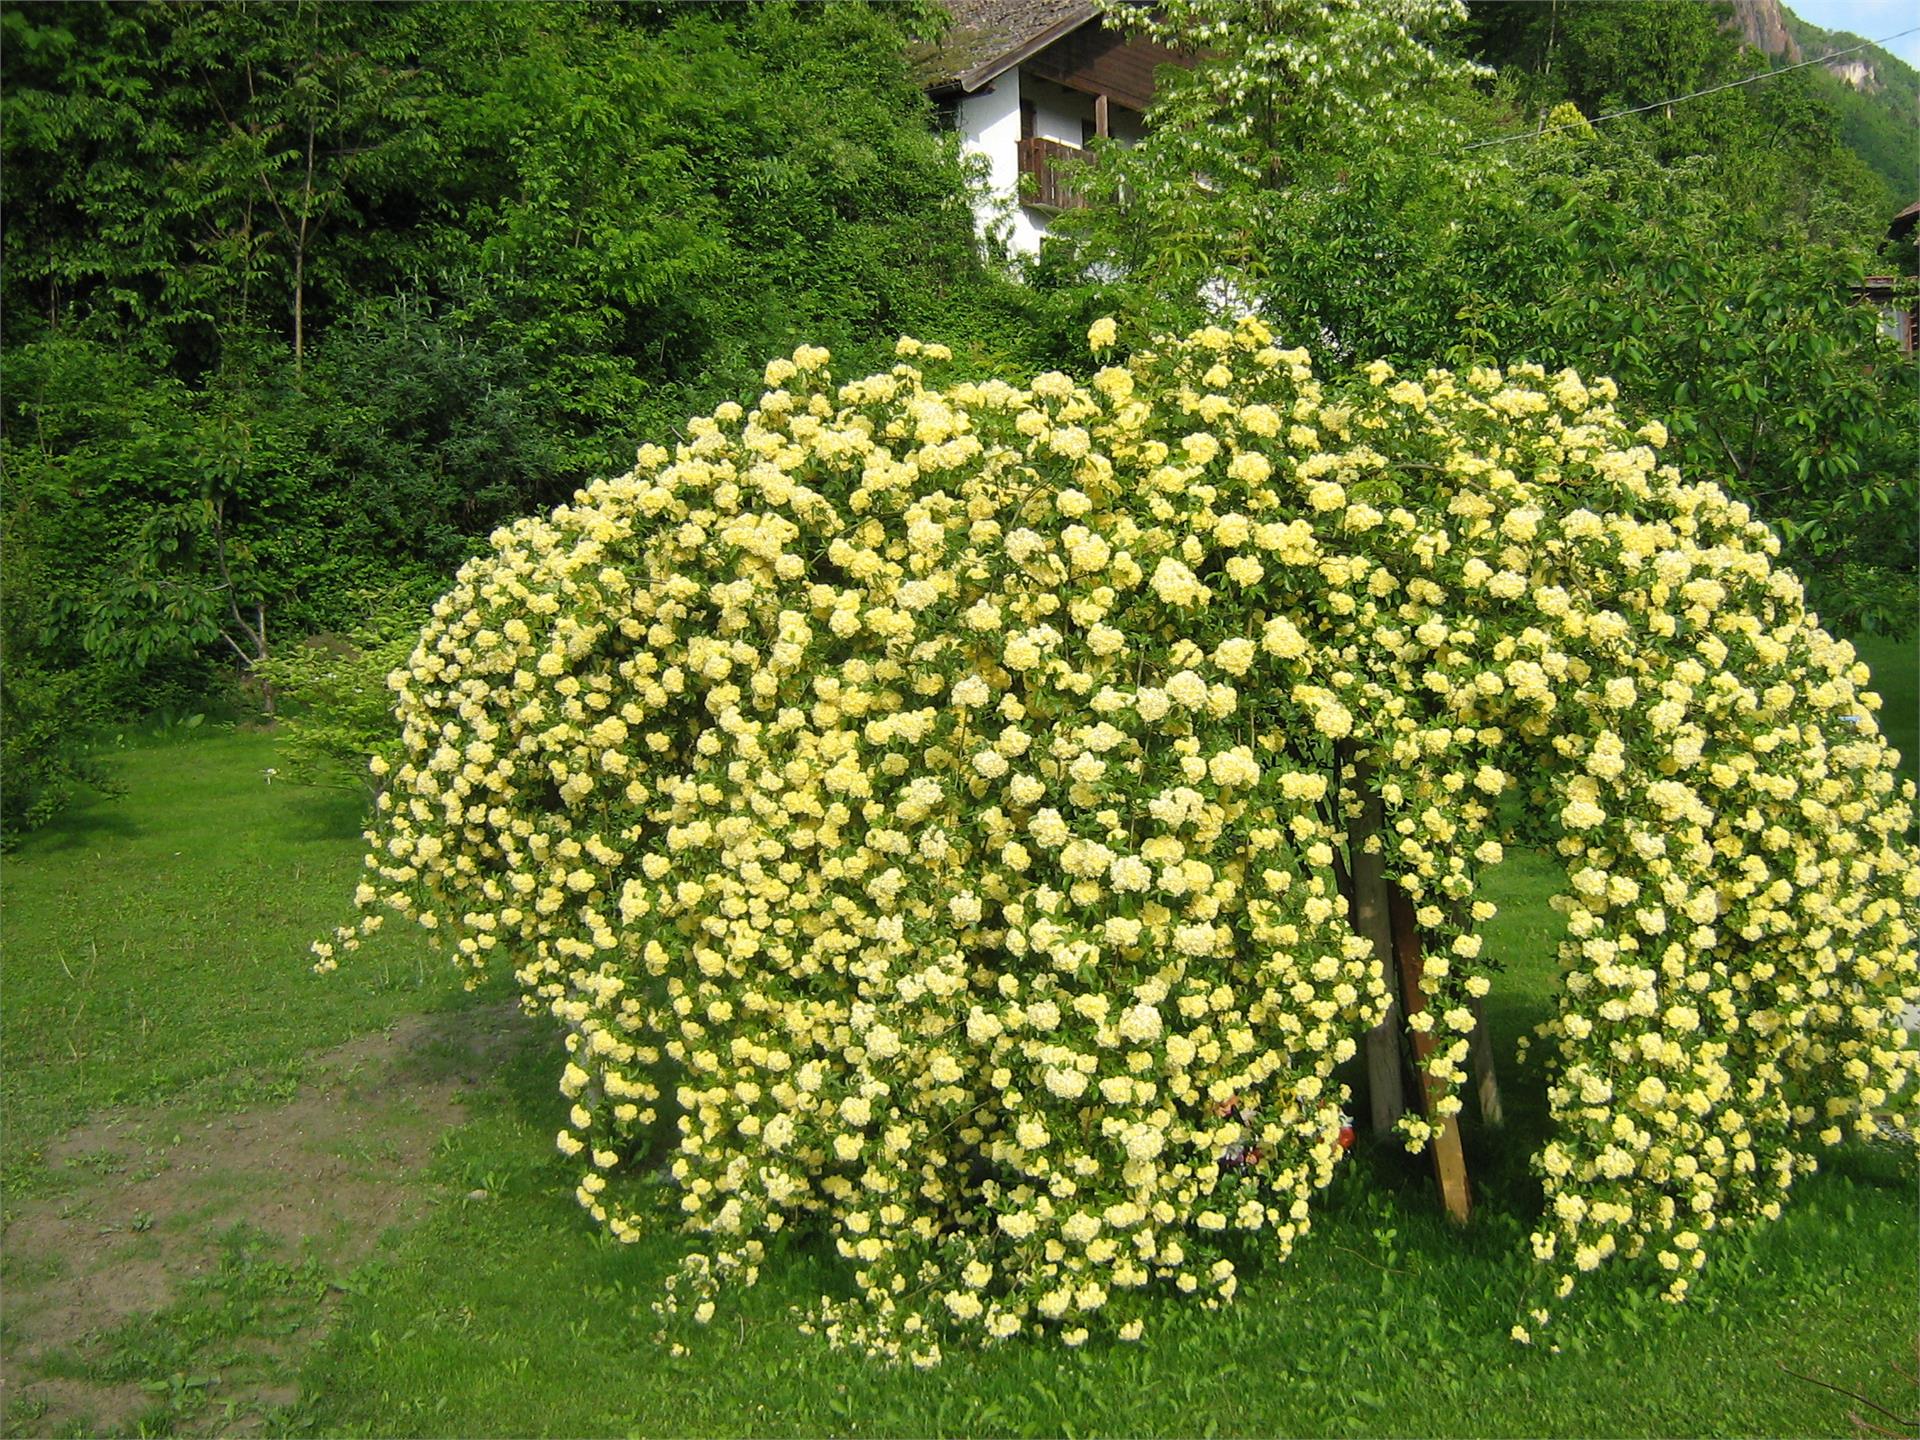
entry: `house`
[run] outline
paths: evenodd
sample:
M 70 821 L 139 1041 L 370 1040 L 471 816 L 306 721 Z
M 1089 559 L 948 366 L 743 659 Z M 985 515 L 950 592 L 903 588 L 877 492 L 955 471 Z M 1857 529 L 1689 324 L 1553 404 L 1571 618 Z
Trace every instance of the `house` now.
M 1861 302 L 1873 305 L 1880 310 L 1883 330 L 1898 343 L 1903 354 L 1911 357 L 1920 346 L 1920 298 L 1916 298 L 1914 274 L 1910 272 L 1904 276 L 1884 275 L 1867 277 L 1854 291 Z M 1888 233 L 1892 241 L 1912 240 L 1920 244 L 1920 202 L 1916 202 L 1900 212 L 1891 223 Z
M 1160 65 L 1190 63 L 1170 49 L 1116 32 L 1092 0 L 947 0 L 953 23 L 944 38 L 917 58 L 924 85 L 968 153 L 980 156 L 986 164 L 989 192 L 976 209 L 982 233 L 1001 231 L 1015 253 L 1035 253 L 1053 215 L 1084 203 L 1066 184 L 1058 162 L 1080 156 L 1096 137 L 1132 144 L 1144 134 L 1144 114 L 1154 94 L 1154 71 Z

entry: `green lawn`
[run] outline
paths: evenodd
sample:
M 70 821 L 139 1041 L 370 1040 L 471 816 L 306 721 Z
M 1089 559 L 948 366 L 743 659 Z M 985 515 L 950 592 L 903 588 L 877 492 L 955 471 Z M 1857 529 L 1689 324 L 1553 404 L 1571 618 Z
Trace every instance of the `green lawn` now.
M 1876 637 L 1855 642 L 1858 650 L 1873 673 L 1873 688 L 1884 702 L 1878 719 L 1890 742 L 1901 754 L 1901 774 L 1910 778 L 1920 777 L 1920 639 L 1898 640 Z
M 9 1240 L 71 1214 L 112 1216 L 115 1191 L 192 1152 L 197 1126 L 274 1127 L 323 1083 L 370 1117 L 355 1156 L 314 1158 L 313 1203 L 411 1185 L 419 1203 L 390 1206 L 384 1243 L 347 1261 L 288 1239 L 244 1204 L 131 1217 L 111 1243 L 181 1257 L 169 1285 L 138 1313 L 73 1317 L 56 1347 L 28 1300 L 85 1270 L 86 1256 L 4 1252 L 7 1433 L 212 1432 L 239 1425 L 327 1434 L 1854 1434 L 1850 1411 L 1892 1427 L 1867 1401 L 1911 1417 L 1920 1237 L 1913 1158 L 1881 1148 L 1845 1150 L 1805 1185 L 1783 1222 L 1719 1253 L 1691 1304 L 1674 1309 L 1602 1280 L 1554 1331 L 1560 1353 L 1507 1340 L 1532 1274 L 1523 1242 L 1539 1197 L 1524 1164 L 1545 1123 L 1539 1074 L 1513 1065 L 1513 1043 L 1551 1004 L 1554 874 L 1536 857 L 1518 854 L 1499 874 L 1504 909 L 1489 939 L 1511 968 L 1490 1006 L 1510 1118 L 1504 1134 L 1468 1127 L 1477 1212 L 1464 1231 L 1445 1226 L 1423 1162 L 1362 1143 L 1290 1264 L 1249 1263 L 1240 1303 L 1219 1315 L 1168 1302 L 1142 1344 L 951 1353 L 940 1372 L 887 1371 L 797 1332 L 790 1312 L 836 1282 L 830 1265 L 802 1246 L 774 1257 L 758 1290 L 734 1297 L 680 1358 L 654 1343 L 650 1302 L 680 1250 L 671 1234 L 621 1248 L 591 1231 L 550 1140 L 561 1119 L 551 1034 L 502 1010 L 503 993 L 465 994 L 410 932 L 387 933 L 334 977 L 311 975 L 304 943 L 344 916 L 357 865 L 357 801 L 266 782 L 274 742 L 261 735 L 220 735 L 125 753 L 126 798 L 91 804 L 25 844 L 6 864 L 1 1050 Z M 333 1047 L 369 1031 L 442 1037 L 464 1028 L 505 1032 L 504 1048 L 406 1063 L 425 1096 L 442 1073 L 470 1080 L 459 1121 L 425 1128 L 418 1155 L 384 1132 L 399 1121 L 373 1104 L 392 1081 Z M 1878 659 L 1890 728 L 1911 751 L 1916 667 L 1911 646 Z M 121 1118 L 158 1141 L 72 1156 L 60 1133 L 90 1117 L 110 1141 Z
M 46 1140 L 101 1108 L 211 1088 L 242 1101 L 259 1089 L 284 1094 L 308 1053 L 417 1009 L 451 1003 L 460 987 L 411 933 L 390 938 L 347 985 L 319 985 L 300 962 L 307 943 L 347 917 L 358 870 L 362 797 L 352 792 L 297 788 L 268 780 L 277 755 L 272 737 L 254 734 L 132 749 L 116 759 L 128 796 L 90 803 L 31 839 L 5 867 L 4 1026 L 0 1028 L 0 1100 L 6 1119 L 4 1154 L 9 1180 L 31 1179 L 33 1157 Z

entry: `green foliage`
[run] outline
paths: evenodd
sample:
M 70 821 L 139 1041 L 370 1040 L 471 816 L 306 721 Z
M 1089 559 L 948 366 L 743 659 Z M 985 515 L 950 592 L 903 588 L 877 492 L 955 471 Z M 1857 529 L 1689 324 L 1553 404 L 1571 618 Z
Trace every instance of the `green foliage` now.
M 298 636 L 353 626 L 357 594 L 440 585 L 489 530 L 628 463 L 638 439 L 752 378 L 764 353 L 821 335 L 855 356 L 902 329 L 937 322 L 988 364 L 1039 359 L 1021 322 L 1027 300 L 976 260 L 958 154 L 925 123 L 926 103 L 906 70 L 900 25 L 929 23 L 926 7 L 806 6 L 675 7 L 186 3 L 164 7 L 8 8 L 0 197 L 10 223 L 2 301 L 10 574 L 32 572 L 49 587 L 47 625 L 10 641 L 56 671 L 89 668 L 110 707 L 135 711 L 248 672 Z
M 211 688 L 215 673 L 190 652 L 196 613 L 190 602 L 153 578 L 144 582 L 132 573 L 135 555 L 163 555 L 165 520 L 186 508 L 192 419 L 183 407 L 184 388 L 158 380 L 141 362 L 88 342 L 59 340 L 8 350 L 0 359 L 4 433 L 0 435 L 0 492 L 4 497 L 4 636 L 9 666 L 71 676 L 100 712 L 159 707 Z M 128 624 L 120 629 L 94 627 L 100 612 L 116 603 Z
M 1589 114 L 1649 104 L 1717 84 L 1746 73 L 1740 41 L 1724 24 L 1729 6 L 1712 3 L 1673 5 L 1657 0 L 1568 0 L 1548 6 L 1488 3 L 1470 4 L 1469 37 L 1474 51 L 1487 62 L 1522 76 L 1521 98 L 1531 108 L 1544 109 L 1557 100 L 1568 100 Z M 1677 123 L 1690 126 L 1700 111 L 1677 111 Z M 1681 153 L 1687 153 L 1684 139 L 1676 137 Z
M 1848 623 L 1884 628 L 1911 620 L 1912 537 L 1920 499 L 1911 457 L 1920 449 L 1920 403 L 1913 368 L 1880 333 L 1877 311 L 1857 303 L 1849 287 L 1865 275 L 1861 248 L 1811 225 L 1761 224 L 1717 202 L 1704 165 L 1662 171 L 1622 168 L 1571 176 L 1557 213 L 1550 211 L 1537 253 L 1548 281 L 1538 310 L 1513 312 L 1506 327 L 1508 341 L 1545 361 L 1608 368 L 1638 401 L 1667 415 L 1679 460 L 1693 473 L 1715 473 L 1778 527 L 1824 607 Z M 1797 243 L 1778 243 L 1783 228 Z
M 1878 46 L 1856 49 L 1867 37 L 1822 29 L 1786 11 L 1787 29 L 1807 59 L 1843 50 L 1852 51 L 1839 64 L 1865 63 L 1873 72 L 1867 83 L 1858 88 L 1823 66 L 1812 70 L 1811 84 L 1837 114 L 1840 132 L 1846 143 L 1874 173 L 1883 179 L 1896 206 L 1903 206 L 1915 199 L 1914 123 L 1920 111 L 1920 70 Z
M 4 18 L 9 60 L 6 202 L 15 222 L 6 284 L 14 336 L 88 320 L 107 324 L 142 352 L 196 373 L 218 363 L 233 330 L 269 319 L 283 325 L 298 357 L 315 304 L 323 311 L 368 282 L 396 275 L 391 247 L 354 246 L 339 233 L 424 182 L 431 168 L 432 118 L 422 107 L 432 87 L 416 66 L 414 9 L 310 2 L 270 8 L 194 3 L 171 7 L 72 6 L 49 12 L 14 6 Z
M 281 650 L 258 668 L 280 698 L 281 775 L 296 782 L 363 789 L 373 799 L 385 786 L 369 769 L 370 760 L 392 747 L 393 709 L 387 675 L 404 665 L 417 642 L 427 607 L 424 599 L 414 607 L 391 603 L 375 611 L 345 635 L 316 635 Z
M 1265 280 L 1270 306 L 1342 353 L 1377 347 L 1404 360 L 1463 363 L 1501 352 L 1615 376 L 1631 401 L 1668 418 L 1676 458 L 1690 474 L 1715 474 L 1780 529 L 1823 614 L 1885 630 L 1911 623 L 1915 566 L 1910 541 L 1920 510 L 1911 458 L 1920 448 L 1914 370 L 1879 333 L 1877 312 L 1855 302 L 1849 285 L 1861 279 L 1870 254 L 1857 237 L 1869 222 L 1831 198 L 1803 217 L 1752 211 L 1727 195 L 1716 160 L 1658 163 L 1631 136 L 1601 134 L 1588 141 L 1549 141 L 1503 154 L 1498 162 L 1438 172 L 1389 159 L 1354 174 L 1340 192 L 1301 198 Z
M 307 371 L 306 401 L 315 416 L 310 446 L 315 485 L 330 490 L 332 567 L 358 591 L 386 582 L 398 588 L 434 588 L 472 551 L 474 538 L 508 519 L 564 499 L 568 442 L 537 409 L 531 390 L 535 368 L 512 333 L 493 335 L 468 311 L 448 305 L 435 309 L 405 297 L 364 303 L 323 338 Z
M 1467 14 L 1459 0 L 1407 0 L 1390 7 L 1343 0 L 1179 0 L 1148 8 L 1111 1 L 1105 8 L 1108 21 L 1122 30 L 1139 32 L 1173 50 L 1196 57 L 1191 68 L 1169 68 L 1159 75 L 1152 131 L 1136 149 L 1184 158 L 1215 199 L 1240 187 L 1272 192 L 1304 176 L 1332 175 L 1349 156 L 1382 146 L 1402 147 L 1437 128 L 1433 94 L 1472 78 L 1474 67 L 1436 48 L 1441 37 Z
M 1876 263 L 1887 218 L 1884 187 L 1844 145 L 1836 111 L 1803 73 L 1601 126 L 1571 123 L 1580 111 L 1656 100 L 1742 73 L 1741 51 L 1705 5 L 1478 6 L 1470 37 L 1502 79 L 1485 101 L 1440 91 L 1401 143 L 1338 154 L 1340 170 L 1268 188 L 1190 185 L 1190 176 L 1248 173 L 1248 139 L 1189 130 L 1178 164 L 1163 164 L 1154 143 L 1107 157 L 1087 178 L 1111 203 L 1073 215 L 1041 268 L 1041 283 L 1077 314 L 1104 303 L 1145 318 L 1149 327 L 1190 324 L 1212 309 L 1253 306 L 1287 337 L 1339 360 L 1376 355 L 1459 366 L 1501 355 L 1614 376 L 1633 405 L 1670 418 L 1676 458 L 1690 474 L 1716 475 L 1780 530 L 1821 611 L 1845 625 L 1909 629 L 1916 613 L 1913 537 L 1920 513 L 1912 456 L 1920 451 L 1920 403 L 1914 370 L 1879 335 L 1876 312 L 1855 303 L 1849 287 Z M 1448 138 L 1448 124 L 1508 142 L 1469 150 Z
M 1883 170 L 1853 143 L 1854 118 L 1860 106 L 1839 94 L 1846 87 L 1825 70 L 1802 70 L 1673 104 L 1664 103 L 1765 71 L 1765 58 L 1742 46 L 1728 24 L 1724 4 L 1669 4 L 1656 0 L 1572 0 L 1551 6 L 1490 3 L 1472 4 L 1467 35 L 1474 54 L 1501 74 L 1510 103 L 1528 117 L 1541 115 L 1556 103 L 1572 103 L 1587 116 L 1650 107 L 1608 125 L 1632 137 L 1642 153 L 1663 165 L 1690 158 L 1713 160 L 1712 181 L 1735 206 L 1801 214 L 1813 195 L 1842 195 L 1872 214 L 1868 226 L 1883 225 L 1891 197 Z M 1893 187 L 1899 193 L 1911 186 L 1910 143 L 1905 178 Z M 1911 137 L 1912 111 L 1909 105 L 1903 135 Z
M 30 658 L 7 657 L 0 667 L 0 771 L 6 778 L 0 789 L 0 848 L 12 848 L 23 833 L 43 825 L 85 790 L 117 794 L 117 784 L 95 754 L 87 718 L 89 708 L 88 677 L 80 672 L 50 672 Z
M 1151 330 L 1182 331 L 1206 318 L 1231 318 L 1261 301 L 1277 238 L 1287 233 L 1298 194 L 1340 184 L 1355 162 L 1383 150 L 1416 164 L 1462 138 L 1456 110 L 1475 68 L 1436 49 L 1439 38 L 1465 11 L 1452 0 L 1425 0 L 1397 7 L 1309 0 L 1182 0 L 1164 8 L 1109 5 L 1108 22 L 1198 57 L 1192 68 L 1161 67 L 1147 135 L 1137 146 L 1096 146 L 1097 163 L 1080 166 L 1071 180 L 1090 206 L 1058 217 L 1043 253 L 1039 279 L 1043 287 L 1091 290 L 1096 298 L 1075 297 L 1083 310 L 1131 315 Z
M 240 364 L 198 389 L 94 341 L 51 337 L 16 348 L 7 354 L 4 453 L 11 545 L 6 562 L 10 585 L 36 574 L 47 592 L 44 613 L 29 630 L 10 632 L 13 641 L 61 668 L 93 667 L 109 700 L 127 706 L 142 692 L 155 704 L 169 685 L 190 693 L 208 687 L 213 648 L 237 654 L 248 666 L 266 650 L 266 625 L 305 629 L 327 616 L 333 567 L 327 493 L 316 485 L 307 412 L 271 368 L 257 374 Z

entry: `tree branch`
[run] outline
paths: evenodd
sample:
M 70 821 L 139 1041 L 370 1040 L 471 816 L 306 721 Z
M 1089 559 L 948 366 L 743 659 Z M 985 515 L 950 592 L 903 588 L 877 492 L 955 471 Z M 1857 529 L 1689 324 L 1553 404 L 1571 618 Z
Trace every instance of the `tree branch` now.
M 1903 1427 L 1901 1431 L 1892 1433 L 1911 1434 L 1917 1417 L 1899 1415 L 1858 1393 L 1795 1371 L 1786 1366 L 1784 1362 L 1776 1361 L 1776 1366 L 1785 1374 L 1808 1383 L 1825 1388 L 1854 1400 Z

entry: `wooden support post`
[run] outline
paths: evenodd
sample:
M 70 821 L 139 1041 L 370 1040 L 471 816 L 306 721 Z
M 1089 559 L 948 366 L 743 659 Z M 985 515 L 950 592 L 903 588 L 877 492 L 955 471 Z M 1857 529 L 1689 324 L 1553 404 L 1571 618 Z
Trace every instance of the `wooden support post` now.
M 1097 138 L 1110 138 L 1109 97 L 1104 93 L 1100 93 L 1095 96 L 1094 105 L 1095 131 Z
M 1428 1145 L 1448 1219 L 1458 1223 L 1466 1221 L 1470 1212 L 1470 1193 L 1457 1116 L 1435 1117 L 1435 1088 L 1422 1067 L 1419 1072 L 1419 1085 L 1424 1112 L 1435 1127 Z M 1423 963 L 1419 931 L 1412 902 L 1397 886 L 1391 887 L 1389 904 L 1392 945 L 1396 957 L 1406 1013 L 1410 1017 L 1426 1010 L 1426 999 L 1422 987 Z M 1417 1068 L 1423 1066 L 1437 1045 L 1432 1034 L 1408 1027 Z
M 1389 998 L 1387 1014 L 1365 1037 L 1372 1129 L 1382 1135 L 1391 1129 L 1406 1110 L 1398 1039 L 1399 1017 L 1388 890 L 1381 844 L 1384 807 L 1373 781 L 1372 765 L 1364 760 L 1354 760 L 1354 786 L 1363 810 L 1349 830 L 1349 864 L 1353 888 L 1351 919 L 1355 932 L 1371 942 Z M 1353 753 L 1343 746 L 1336 750 L 1337 761 Z
M 1494 1063 L 1494 1055 L 1483 1002 L 1477 999 L 1473 1003 L 1476 1024 L 1471 1043 L 1471 1055 L 1481 1118 L 1487 1126 L 1496 1128 L 1504 1125 L 1504 1111 Z

